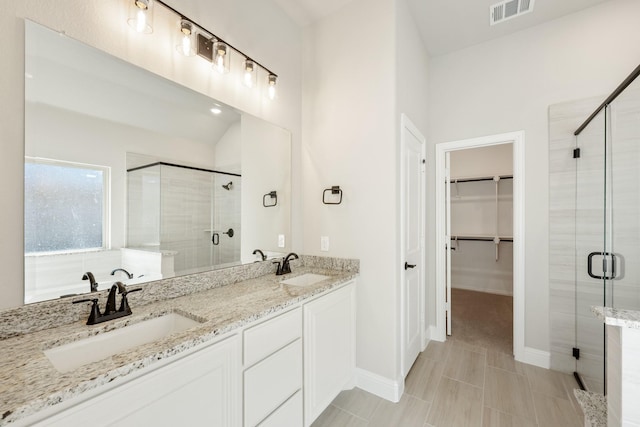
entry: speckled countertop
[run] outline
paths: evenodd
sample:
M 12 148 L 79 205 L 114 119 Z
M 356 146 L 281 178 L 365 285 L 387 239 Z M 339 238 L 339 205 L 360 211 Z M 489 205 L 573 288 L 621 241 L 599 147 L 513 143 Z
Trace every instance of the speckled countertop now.
M 607 402 L 606 397 L 600 394 L 578 389 L 574 389 L 574 394 L 583 411 L 585 418 L 589 423 L 589 426 L 594 427 L 607 427 Z
M 605 307 L 592 307 L 592 311 L 596 316 L 598 318 L 602 320 L 609 325 L 624 327 L 635 329 L 640 329 L 640 311 L 620 309 Z
M 34 331 L 25 319 L 37 319 L 33 311 L 49 312 L 47 303 L 36 307 L 24 306 L 32 313 L 22 313 L 16 309 L 0 312 L 0 320 L 9 319 L 13 322 L 12 330 L 3 330 L 4 338 L 0 342 L 0 425 L 6 425 L 26 416 L 95 388 L 219 336 L 345 283 L 358 275 L 359 263 L 355 260 L 343 260 L 315 257 L 302 257 L 300 262 L 292 263 L 293 273 L 286 276 L 276 276 L 269 271 L 273 267 L 269 264 L 243 266 L 222 270 L 147 284 L 142 292 L 132 293 L 130 299 L 133 315 L 92 326 L 85 326 L 87 308 L 73 319 L 63 318 L 66 322 L 60 326 Z M 199 326 L 82 367 L 67 373 L 59 373 L 44 355 L 43 350 L 165 314 L 170 312 L 177 312 L 202 322 Z M 300 287 L 284 285 L 281 281 L 305 273 L 323 274 L 331 277 L 310 286 Z M 168 283 L 174 284 L 182 280 L 186 288 L 196 289 L 193 293 L 175 297 L 167 287 L 166 298 L 160 297 L 158 289 L 166 288 Z M 15 325 L 28 329 L 25 333 L 17 334 Z M 63 307 L 73 310 L 68 300 Z M 214 282 L 217 276 L 224 285 Z M 105 300 L 103 295 L 100 300 L 102 308 Z M 132 297 L 140 293 L 138 302 Z M 202 276 L 208 277 L 208 286 Z M 229 276 L 236 278 L 235 284 Z M 57 301 L 48 304 L 61 304 Z

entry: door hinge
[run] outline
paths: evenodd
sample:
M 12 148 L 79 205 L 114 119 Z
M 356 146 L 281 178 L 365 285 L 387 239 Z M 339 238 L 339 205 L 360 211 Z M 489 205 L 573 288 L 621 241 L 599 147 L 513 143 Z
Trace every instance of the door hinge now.
M 580 158 L 580 152 L 581 152 L 580 148 L 575 148 L 573 151 L 573 158 L 575 159 Z
M 572 350 L 572 354 L 575 359 L 578 360 L 580 359 L 580 349 L 575 347 Z

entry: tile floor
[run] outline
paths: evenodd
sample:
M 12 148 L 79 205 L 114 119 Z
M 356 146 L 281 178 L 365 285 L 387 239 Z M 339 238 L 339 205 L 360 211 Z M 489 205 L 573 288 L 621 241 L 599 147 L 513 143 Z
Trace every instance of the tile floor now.
M 341 393 L 314 423 L 312 427 L 357 427 L 366 426 L 431 427 L 483 426 L 490 427 L 527 427 L 531 426 L 550 427 L 577 427 L 583 425 L 582 413 L 571 391 L 577 386 L 571 375 L 548 370 L 514 361 L 513 357 L 488 346 L 472 345 L 452 338 L 445 343 L 431 341 L 424 352 L 417 359 L 406 379 L 405 392 L 400 402 L 395 404 L 384 400 L 357 388 Z

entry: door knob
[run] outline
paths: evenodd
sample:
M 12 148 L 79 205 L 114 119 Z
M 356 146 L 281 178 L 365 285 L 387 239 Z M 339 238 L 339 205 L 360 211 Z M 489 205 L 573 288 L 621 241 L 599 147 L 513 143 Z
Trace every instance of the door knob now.
M 405 270 L 410 269 L 412 269 L 416 267 L 416 265 L 415 264 L 411 265 L 413 264 L 408 264 L 408 262 L 405 262 L 404 268 Z

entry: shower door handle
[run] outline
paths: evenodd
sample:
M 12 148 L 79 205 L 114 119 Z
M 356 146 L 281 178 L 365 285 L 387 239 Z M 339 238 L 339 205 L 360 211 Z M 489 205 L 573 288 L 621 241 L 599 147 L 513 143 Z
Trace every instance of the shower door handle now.
M 219 245 L 219 233 L 215 232 L 212 235 L 212 244 L 215 245 Z
M 605 280 L 610 280 L 615 279 L 616 275 L 616 258 L 615 254 L 608 252 L 593 252 L 588 255 L 588 275 L 594 279 Z M 603 275 L 601 276 L 595 275 L 593 272 L 593 256 L 603 256 L 602 263 L 602 267 Z M 607 257 L 611 257 L 611 268 L 610 275 L 607 275 L 608 271 L 607 264 Z

